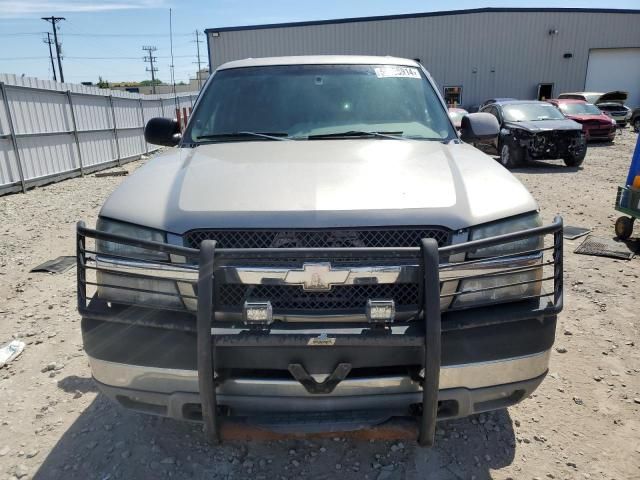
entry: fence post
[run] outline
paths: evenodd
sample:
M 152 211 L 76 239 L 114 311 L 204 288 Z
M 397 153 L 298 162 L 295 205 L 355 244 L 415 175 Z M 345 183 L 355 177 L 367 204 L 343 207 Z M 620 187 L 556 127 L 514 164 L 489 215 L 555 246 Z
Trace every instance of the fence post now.
M 113 101 L 113 96 L 109 95 L 109 99 L 112 116 L 113 126 L 113 133 L 116 146 L 117 162 L 118 166 L 121 166 L 121 158 L 118 137 L 115 112 Z
M 159 98 L 161 107 L 162 115 L 164 118 L 165 116 L 165 109 L 164 105 L 163 100 L 162 98 Z
M 143 134 L 143 138 L 145 146 L 145 154 L 149 153 L 148 147 L 148 143 L 147 143 L 145 138 L 144 138 L 145 120 L 143 102 L 141 96 L 139 99 L 140 110 L 142 122 Z
M 79 140 L 77 125 L 76 120 L 72 98 L 71 91 L 67 90 L 66 92 L 69 106 L 70 106 L 71 116 L 73 129 L 73 133 L 77 149 L 79 165 L 80 169 L 81 176 L 84 176 L 84 168 Z
M 15 154 L 16 161 L 18 169 L 22 191 L 24 194 L 26 191 L 26 187 L 23 169 L 20 155 L 19 151 L 12 117 L 8 101 L 5 84 L 4 82 L 0 82 L 0 92 L 2 95 L 9 126 L 10 134 L 11 139 Z

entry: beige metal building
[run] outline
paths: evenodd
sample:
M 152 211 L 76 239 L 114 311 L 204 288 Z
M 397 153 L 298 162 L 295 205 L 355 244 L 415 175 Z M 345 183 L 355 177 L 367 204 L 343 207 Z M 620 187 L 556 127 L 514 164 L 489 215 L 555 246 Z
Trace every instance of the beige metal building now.
M 471 107 L 491 97 L 550 98 L 562 92 L 587 90 L 596 91 L 625 90 L 629 92 L 628 106 L 640 106 L 640 10 L 576 9 L 484 8 L 480 9 L 280 24 L 216 28 L 206 29 L 209 51 L 210 71 L 227 61 L 251 57 L 321 54 L 353 54 L 388 55 L 419 59 L 431 73 L 448 102 Z

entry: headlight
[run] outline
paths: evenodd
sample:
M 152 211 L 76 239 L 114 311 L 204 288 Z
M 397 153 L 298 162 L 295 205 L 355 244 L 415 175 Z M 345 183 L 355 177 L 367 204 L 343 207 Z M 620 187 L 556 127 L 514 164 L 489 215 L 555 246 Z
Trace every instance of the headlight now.
M 468 259 L 487 259 L 478 263 L 470 265 L 473 274 L 482 274 L 493 269 L 495 273 L 479 277 L 460 280 L 459 293 L 453 306 L 457 308 L 464 308 L 499 302 L 517 301 L 517 300 L 538 295 L 541 290 L 542 266 L 538 267 L 542 260 L 542 253 L 535 251 L 543 247 L 543 240 L 541 236 L 535 236 L 479 249 L 468 253 Z M 529 229 L 540 226 L 541 221 L 537 212 L 472 228 L 470 239 L 477 240 Z M 522 267 L 521 271 L 510 273 L 502 273 L 502 271 Z M 492 258 L 490 257 L 510 256 L 506 258 Z
M 490 276 L 482 278 L 474 278 L 461 281 L 459 289 L 461 293 L 457 298 L 454 306 L 458 308 L 474 306 L 479 306 L 489 303 L 515 301 L 540 294 L 541 289 L 542 267 L 516 273 Z
M 470 241 L 487 238 L 529 229 L 541 226 L 541 222 L 538 213 L 532 213 L 513 218 L 471 228 Z M 495 256 L 510 255 L 537 249 L 542 247 L 542 237 L 536 236 L 487 247 L 480 248 L 467 254 L 469 259 L 485 258 Z
M 132 263 L 168 261 L 168 255 L 164 253 L 114 242 L 102 241 L 96 241 L 96 248 L 98 258 L 96 275 L 97 283 L 97 296 L 101 299 L 115 303 L 131 304 L 150 307 L 182 308 L 183 304 L 174 280 L 156 279 L 105 271 L 100 269 L 100 262 L 109 263 L 109 256 L 126 258 L 118 259 L 124 263 Z M 99 218 L 97 225 L 98 231 L 116 234 L 136 239 L 161 242 L 165 242 L 165 233 L 156 230 L 107 219 Z
M 97 296 L 102 299 L 113 303 L 132 304 L 151 308 L 155 307 L 182 308 L 183 304 L 176 285 L 176 282 L 168 280 L 156 280 L 131 276 L 127 276 L 101 271 L 96 272 L 98 281 Z
M 136 239 L 161 242 L 165 243 L 165 234 L 160 231 L 125 223 L 102 218 L 99 218 L 97 222 L 97 230 L 103 232 L 121 235 Z M 97 252 L 101 254 L 121 256 L 142 260 L 159 261 L 168 261 L 168 255 L 164 253 L 114 242 L 102 241 L 100 240 L 96 242 Z

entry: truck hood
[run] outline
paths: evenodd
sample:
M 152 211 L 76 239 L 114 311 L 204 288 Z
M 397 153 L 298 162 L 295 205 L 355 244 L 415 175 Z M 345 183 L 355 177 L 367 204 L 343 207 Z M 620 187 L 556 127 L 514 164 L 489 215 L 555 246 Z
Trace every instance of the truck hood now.
M 535 201 L 519 181 L 493 159 L 469 145 L 452 142 L 448 144 L 433 141 L 373 139 L 351 139 L 347 140 L 280 141 L 257 141 L 210 144 L 197 147 L 172 149 L 152 159 L 124 181 L 102 206 L 101 216 L 180 234 L 195 228 L 318 228 L 397 225 L 441 225 L 455 230 L 538 209 Z
M 526 130 L 533 133 L 554 130 L 581 130 L 582 126 L 573 120 L 567 119 L 560 120 L 544 120 L 528 121 L 508 122 L 504 123 L 510 128 L 518 128 Z

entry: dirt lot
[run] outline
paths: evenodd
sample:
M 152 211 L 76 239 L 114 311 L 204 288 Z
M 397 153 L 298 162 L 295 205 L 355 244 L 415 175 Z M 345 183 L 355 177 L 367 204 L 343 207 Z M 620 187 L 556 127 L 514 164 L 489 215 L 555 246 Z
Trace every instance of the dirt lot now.
M 28 273 L 33 266 L 59 255 L 74 255 L 74 223 L 81 218 L 93 225 L 102 202 L 123 178 L 86 176 L 21 194 L 0 197 L 0 341 L 3 345 L 15 337 L 28 342 L 24 354 L 0 372 L 0 478 L 77 479 L 197 478 L 314 479 L 353 478 L 384 479 L 484 479 L 625 479 L 640 478 L 640 259 L 624 261 L 576 255 L 572 252 L 581 240 L 565 242 L 565 309 L 560 318 L 550 374 L 534 396 L 515 407 L 494 413 L 440 424 L 436 449 L 423 450 L 411 442 L 360 441 L 337 438 L 265 442 L 229 443 L 213 449 L 205 445 L 198 426 L 126 412 L 108 402 L 94 388 L 82 347 L 75 301 L 75 269 L 60 275 Z M 591 146 L 583 169 L 570 169 L 548 162 L 515 172 L 538 200 L 546 221 L 561 212 L 567 225 L 591 227 L 597 235 L 613 236 L 615 186 L 624 180 L 637 135 L 625 129 L 612 145 Z M 131 172 L 142 163 L 137 161 L 124 167 Z M 639 240 L 629 246 L 640 251 Z

